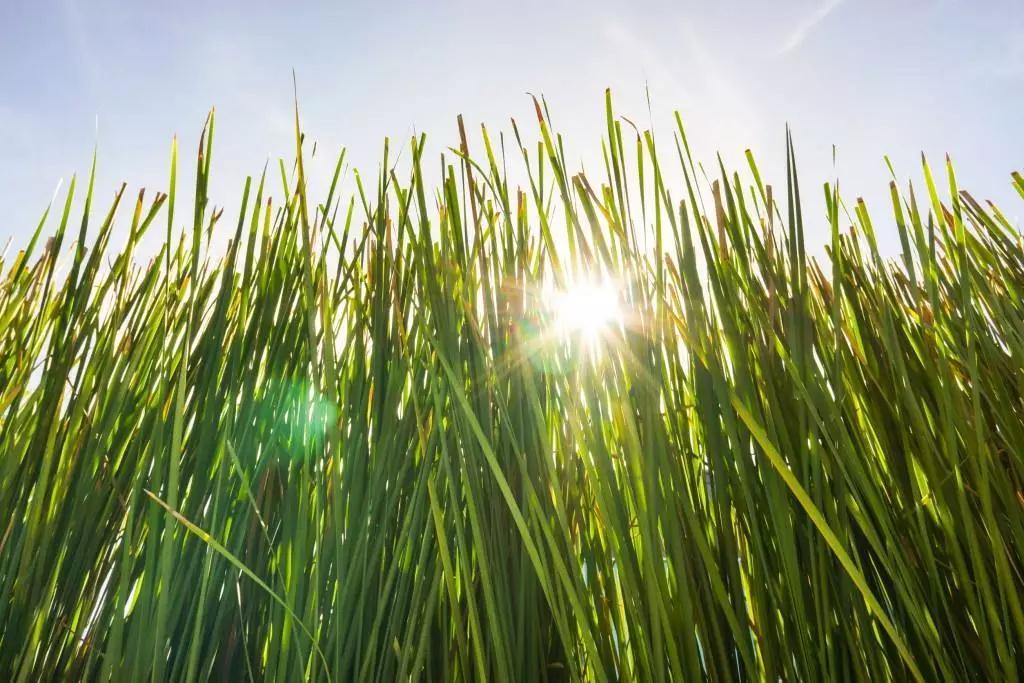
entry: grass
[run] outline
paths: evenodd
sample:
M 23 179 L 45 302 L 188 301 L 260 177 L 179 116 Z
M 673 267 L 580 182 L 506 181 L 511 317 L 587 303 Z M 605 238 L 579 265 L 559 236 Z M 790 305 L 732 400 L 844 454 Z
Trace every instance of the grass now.
M 1024 252 L 1019 231 L 997 210 L 958 188 L 951 165 L 903 191 L 892 185 L 892 218 L 903 252 L 884 259 L 865 205 L 844 203 L 834 185 L 825 184 L 826 216 L 803 217 L 792 144 L 782 192 L 763 183 L 753 159 L 741 175 L 694 164 L 681 121 L 668 149 L 614 115 L 609 96 L 603 178 L 572 174 L 543 106 L 536 107 L 540 138 L 466 136 L 442 157 L 439 183 L 425 181 L 424 137 L 413 138 L 398 165 L 385 149 L 379 175 L 342 198 L 343 154 L 325 198 L 309 196 L 298 116 L 295 161 L 246 181 L 240 204 L 224 215 L 208 201 L 214 116 L 199 144 L 190 231 L 179 231 L 179 156 L 173 148 L 168 193 L 133 200 L 121 188 L 110 207 L 94 207 L 91 175 L 79 225 L 71 210 L 77 186 L 40 223 L 29 248 L 0 262 L 0 670 L 5 680 L 676 680 L 1017 680 L 1024 647 L 1024 305 Z M 616 283 L 622 315 L 594 345 L 554 333 L 544 291 L 596 276 Z M 804 220 L 831 234 L 824 260 L 807 256 Z M 157 238 L 160 252 L 144 266 L 135 255 L 140 241 Z M 521 168 L 525 186 L 513 188 L 504 169 Z M 225 250 L 208 248 L 214 233 L 232 235 Z M 661 171 L 670 165 L 684 180 L 670 185 Z

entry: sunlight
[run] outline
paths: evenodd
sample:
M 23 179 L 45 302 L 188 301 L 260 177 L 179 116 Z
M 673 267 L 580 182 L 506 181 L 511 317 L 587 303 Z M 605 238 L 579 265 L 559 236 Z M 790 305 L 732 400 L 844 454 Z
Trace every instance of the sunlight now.
M 622 320 L 618 291 L 612 283 L 605 281 L 585 280 L 570 284 L 565 290 L 550 292 L 548 301 L 554 317 L 553 322 L 556 330 L 561 336 L 577 338 L 592 345 L 612 326 L 621 324 Z

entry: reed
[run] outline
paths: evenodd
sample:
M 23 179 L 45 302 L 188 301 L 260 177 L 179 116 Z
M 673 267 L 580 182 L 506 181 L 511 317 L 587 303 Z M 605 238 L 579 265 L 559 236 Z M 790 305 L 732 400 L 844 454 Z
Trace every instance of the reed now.
M 344 154 L 322 199 L 309 196 L 298 113 L 295 160 L 245 181 L 240 202 L 224 213 L 207 196 L 215 121 L 211 113 L 195 156 L 196 184 L 186 198 L 173 147 L 167 194 L 117 194 L 110 206 L 95 207 L 90 175 L 80 219 L 71 216 L 76 183 L 40 223 L 28 249 L 0 260 L 0 672 L 5 680 L 589 680 L 1018 680 L 1024 643 L 1024 305 L 1024 253 L 1019 232 L 998 209 L 959 189 L 950 163 L 938 182 L 926 163 L 917 190 L 894 185 L 885 230 L 898 231 L 901 254 L 886 259 L 864 202 L 844 203 L 834 184 L 823 184 L 826 216 L 803 216 L 792 143 L 785 182 L 772 190 L 755 167 L 706 174 L 693 161 L 681 119 L 668 149 L 616 116 L 608 96 L 603 175 L 572 173 L 542 104 L 537 104 L 536 141 L 514 124 L 510 135 L 465 134 L 438 159 L 424 157 L 425 137 L 411 139 L 398 165 L 385 145 L 378 175 L 343 194 Z M 613 310 L 585 333 L 559 325 L 558 294 L 597 280 Z M 824 259 L 808 256 L 805 222 L 831 234 Z M 146 264 L 136 254 L 143 239 L 160 245 Z M 208 246 L 218 234 L 231 236 L 223 250 Z M 195 208 L 184 221 L 175 204 Z

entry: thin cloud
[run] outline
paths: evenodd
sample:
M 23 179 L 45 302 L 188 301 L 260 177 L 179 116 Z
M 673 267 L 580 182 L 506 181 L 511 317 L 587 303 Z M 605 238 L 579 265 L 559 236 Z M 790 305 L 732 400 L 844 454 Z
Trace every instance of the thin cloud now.
M 633 31 L 629 29 L 621 18 L 604 17 L 601 26 L 605 39 L 624 54 L 630 54 L 639 57 L 637 61 L 642 65 L 648 79 L 674 86 L 678 86 L 676 74 L 659 53 L 648 40 L 643 40 Z
M 846 0 L 826 0 L 820 5 L 798 22 L 783 44 L 779 52 L 784 55 L 796 50 L 821 23 Z
M 721 99 L 728 98 L 739 100 L 742 92 L 712 49 L 701 38 L 699 33 L 686 21 L 676 19 L 672 22 L 680 39 L 671 51 L 661 50 L 655 42 L 631 28 L 620 18 L 605 17 L 602 27 L 603 35 L 617 50 L 637 57 L 636 62 L 643 66 L 646 81 L 674 96 L 678 93 L 684 93 L 692 97 L 703 95 L 713 95 Z M 736 101 L 737 108 L 743 103 Z

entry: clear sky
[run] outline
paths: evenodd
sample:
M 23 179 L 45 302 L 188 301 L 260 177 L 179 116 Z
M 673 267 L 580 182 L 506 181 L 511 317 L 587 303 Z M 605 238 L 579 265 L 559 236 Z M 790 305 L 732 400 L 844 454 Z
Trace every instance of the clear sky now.
M 570 155 L 596 171 L 594 152 L 603 126 L 603 88 L 612 87 L 620 111 L 640 123 L 652 122 L 665 147 L 670 141 L 672 110 L 682 111 L 699 156 L 710 161 L 718 150 L 735 166 L 749 146 L 781 185 L 785 122 L 793 126 L 804 193 L 816 198 L 822 181 L 832 177 L 832 144 L 838 147 L 838 173 L 847 200 L 863 194 L 876 214 L 888 216 L 886 154 L 891 155 L 900 178 L 918 177 L 921 150 L 938 165 L 946 152 L 954 157 L 962 185 L 994 200 L 1020 225 L 1024 203 L 1011 192 L 1009 172 L 1024 168 L 1024 5 L 1021 0 L 812 0 L 765 2 L 456 1 L 382 2 L 194 2 L 0 0 L 0 242 L 23 243 L 61 178 L 87 171 L 93 144 L 99 144 L 98 198 L 105 202 L 122 179 L 131 187 L 165 188 L 170 138 L 179 133 L 185 157 L 190 160 L 207 108 L 217 106 L 213 201 L 232 212 L 245 175 L 258 173 L 267 159 L 291 154 L 292 68 L 296 70 L 305 131 L 332 153 L 344 144 L 354 165 L 372 172 L 385 135 L 404 142 L 414 130 L 428 132 L 435 152 L 456 140 L 455 116 L 505 129 L 510 116 L 531 125 L 529 91 L 547 96 L 556 127 L 568 136 Z M 821 232 L 819 203 L 808 204 L 810 230 Z M 651 92 L 653 119 L 648 117 L 644 87 Z

